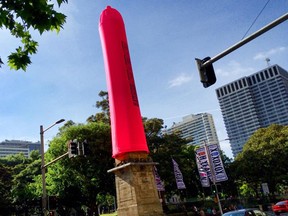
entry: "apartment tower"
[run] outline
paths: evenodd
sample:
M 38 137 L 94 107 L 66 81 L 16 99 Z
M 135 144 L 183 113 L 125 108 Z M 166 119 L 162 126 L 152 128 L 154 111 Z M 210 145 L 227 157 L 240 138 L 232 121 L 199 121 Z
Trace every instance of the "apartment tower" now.
M 177 131 L 181 132 L 180 133 L 181 138 L 192 140 L 187 144 L 195 145 L 199 145 L 204 144 L 205 141 L 208 144 L 218 144 L 219 146 L 219 142 L 216 131 L 212 115 L 208 113 L 202 113 L 194 115 L 193 114 L 183 117 L 181 122 L 175 123 L 172 126 L 172 127 L 167 130 L 167 133 L 171 133 Z

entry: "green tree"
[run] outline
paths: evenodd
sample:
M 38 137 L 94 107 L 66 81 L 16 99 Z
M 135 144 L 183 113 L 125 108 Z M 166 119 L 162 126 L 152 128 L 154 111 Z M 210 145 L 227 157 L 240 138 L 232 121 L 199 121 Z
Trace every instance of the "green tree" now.
M 167 134 L 163 133 L 164 123 L 162 119 L 157 118 L 153 118 L 149 119 L 143 116 L 143 122 L 145 130 L 147 141 L 148 146 L 150 151 L 150 155 L 155 162 L 160 163 L 157 165 L 159 173 L 162 179 L 165 180 L 165 183 L 167 194 L 170 195 L 177 192 L 174 173 L 173 170 L 172 157 L 177 161 L 183 170 L 183 175 L 186 180 L 187 191 L 192 192 L 192 194 L 196 194 L 198 192 L 197 188 L 199 187 L 199 182 L 197 185 L 197 179 L 199 175 L 195 175 L 196 170 L 194 147 L 185 145 L 190 141 L 180 138 L 180 133 Z M 102 90 L 99 94 L 101 101 L 96 101 L 96 107 L 102 109 L 102 112 L 91 116 L 87 119 L 87 122 L 99 122 L 110 123 L 110 115 L 109 108 L 108 93 Z M 171 169 L 167 169 L 168 166 Z
M 272 194 L 276 192 L 276 190 L 280 185 L 287 184 L 288 174 L 287 162 L 288 154 L 288 126 L 284 126 L 273 124 L 268 127 L 259 129 L 253 134 L 244 146 L 242 152 L 237 156 L 233 165 L 237 174 L 239 180 L 243 180 L 243 183 L 247 183 L 254 190 L 257 195 L 257 189 L 261 183 L 268 183 L 269 189 Z
M 56 30 L 58 33 L 65 23 L 66 17 L 65 15 L 56 11 L 54 4 L 51 3 L 51 0 L 16 0 L 12 1 L 8 0 L 0 0 L 0 27 L 8 29 L 10 31 L 11 35 L 21 40 L 22 46 L 16 47 L 16 51 L 11 53 L 8 57 L 8 64 L 11 69 L 19 70 L 20 69 L 26 71 L 27 66 L 31 63 L 30 56 L 37 52 L 38 43 L 32 39 L 31 30 L 37 30 L 41 34 L 46 31 L 51 31 Z M 69 0 L 57 0 L 58 6 L 60 7 L 62 3 L 67 3 Z M 3 62 L 0 58 L 0 64 Z
M 159 165 L 157 165 L 157 169 L 161 178 L 165 185 L 165 189 L 166 195 L 170 196 L 174 194 L 178 194 L 182 196 L 186 195 L 190 196 L 194 196 L 198 193 L 199 183 L 198 175 L 196 175 L 196 167 L 194 150 L 194 146 L 186 144 L 190 141 L 180 137 L 180 133 L 176 133 L 168 134 L 163 131 L 163 123 L 164 123 L 162 119 L 154 118 L 148 119 L 143 117 L 144 126 L 151 157 L 152 157 L 153 161 L 159 163 Z M 185 184 L 187 189 L 184 191 L 178 191 L 175 180 L 174 172 L 173 169 L 172 158 L 177 162 L 182 173 Z
M 100 91 L 98 95 L 102 99 L 101 101 L 97 101 L 95 106 L 97 107 L 95 108 L 100 108 L 101 110 L 101 112 L 94 114 L 96 115 L 91 115 L 91 116 L 87 118 L 87 122 L 99 122 L 97 121 L 103 122 L 109 124 L 110 124 L 110 113 L 108 97 L 108 92 L 104 91 Z
M 6 169 L 10 170 L 10 174 L 6 173 L 6 174 L 11 182 L 5 186 L 10 188 L 9 199 L 14 206 L 15 207 L 17 205 L 18 212 L 25 212 L 28 216 L 30 209 L 28 208 L 27 201 L 30 200 L 35 199 L 40 196 L 40 190 L 37 191 L 37 181 L 38 177 L 41 173 L 40 166 L 41 168 L 41 159 L 39 151 L 32 151 L 27 159 L 23 154 L 10 155 L 5 157 L 6 158 L 1 158 L 1 164 L 5 165 Z
M 23 161 L 22 163 L 17 164 L 14 168 L 16 172 L 14 174 L 13 178 L 13 182 L 12 193 L 15 201 L 20 203 L 25 201 L 28 199 L 32 199 L 36 197 L 41 194 L 35 194 L 34 186 L 33 184 L 36 180 L 36 176 L 41 174 L 41 158 L 39 152 L 40 151 L 34 151 L 29 158 L 24 157 L 24 155 L 16 155 L 20 157 L 19 159 Z
M 114 195 L 115 191 L 114 175 L 106 172 L 110 169 L 114 167 L 114 161 L 111 156 L 112 149 L 110 130 L 110 126 L 102 122 L 92 122 L 85 124 L 76 124 L 60 129 L 61 131 L 50 143 L 46 158 L 48 162 L 67 152 L 67 141 L 76 139 L 80 143 L 87 140 L 91 153 L 85 157 L 78 156 L 74 158 L 65 158 L 49 166 L 47 177 L 47 190 L 49 195 L 55 195 L 59 197 L 62 205 L 66 208 L 74 208 L 79 211 L 81 211 L 81 206 L 88 206 L 91 214 L 97 214 L 97 207 L 102 201 L 96 199 L 101 195 Z M 63 212 L 64 208 L 59 210 Z
M 5 215 L 9 215 L 11 207 L 12 199 L 10 192 L 10 191 L 12 187 L 11 181 L 12 183 L 12 175 L 11 170 L 10 168 L 5 166 L 1 163 L 0 164 L 0 210 L 1 214 Z

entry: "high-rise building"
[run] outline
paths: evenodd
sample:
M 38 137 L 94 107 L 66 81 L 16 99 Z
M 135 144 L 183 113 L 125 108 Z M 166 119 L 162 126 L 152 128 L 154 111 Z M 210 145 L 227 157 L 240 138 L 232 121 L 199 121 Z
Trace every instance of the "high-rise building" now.
M 2 142 L 0 142 L 0 157 L 4 157 L 8 155 L 18 154 L 19 153 L 23 153 L 24 155 L 24 156 L 28 157 L 31 151 L 34 150 L 39 150 L 40 154 L 41 152 L 41 146 L 40 142 L 36 142 L 34 143 L 29 141 L 15 140 L 6 140 Z
M 180 134 L 181 138 L 185 139 L 189 139 L 192 141 L 187 144 L 195 145 L 199 145 L 204 144 L 205 141 L 208 144 L 219 144 L 218 138 L 215 127 L 212 115 L 207 113 L 202 113 L 194 115 L 193 114 L 183 117 L 181 122 L 175 123 L 173 124 L 171 128 L 167 129 L 167 133 L 171 133 L 176 131 L 180 131 L 181 133 Z
M 217 89 L 216 92 L 222 113 L 226 129 L 230 141 L 232 152 L 234 157 L 242 151 L 244 145 L 252 134 L 258 129 L 261 128 L 266 127 L 273 123 L 283 125 L 288 125 L 288 72 L 276 64 L 265 69 L 246 77 L 243 77 L 237 80 L 227 84 Z

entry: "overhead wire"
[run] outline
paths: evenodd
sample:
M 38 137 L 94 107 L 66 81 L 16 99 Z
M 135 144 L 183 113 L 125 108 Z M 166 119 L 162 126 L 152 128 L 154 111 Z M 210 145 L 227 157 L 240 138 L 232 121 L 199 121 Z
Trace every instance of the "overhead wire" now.
M 267 0 L 266 4 L 264 6 L 260 12 L 258 14 L 248 29 L 245 33 L 241 40 L 243 40 L 246 36 L 250 30 L 257 20 L 264 10 L 270 1 L 271 0 Z

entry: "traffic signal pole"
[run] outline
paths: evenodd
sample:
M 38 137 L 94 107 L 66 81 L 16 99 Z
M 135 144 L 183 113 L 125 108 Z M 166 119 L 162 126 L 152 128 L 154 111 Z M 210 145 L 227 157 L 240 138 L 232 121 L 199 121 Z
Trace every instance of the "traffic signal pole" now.
M 43 168 L 45 168 L 52 164 L 61 159 L 69 154 L 69 152 L 67 152 L 65 153 L 51 161 L 44 165 Z
M 266 32 L 278 25 L 287 20 L 288 18 L 288 13 L 285 14 L 269 24 L 265 26 L 256 32 L 249 36 L 243 39 L 239 42 L 225 50 L 209 60 L 202 64 L 201 67 L 206 67 L 211 64 L 222 58 L 230 53 L 244 45 L 254 39 Z
M 40 125 L 40 133 L 41 151 L 42 149 L 41 156 L 41 165 L 42 183 L 42 211 L 43 215 L 45 215 L 47 210 L 47 196 L 46 183 L 46 179 L 45 172 L 46 174 L 45 164 L 45 160 L 44 153 L 45 155 L 44 148 L 44 133 L 48 130 L 56 125 L 61 123 L 65 121 L 66 120 L 62 119 L 59 120 L 44 130 L 43 125 Z

